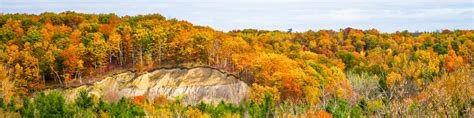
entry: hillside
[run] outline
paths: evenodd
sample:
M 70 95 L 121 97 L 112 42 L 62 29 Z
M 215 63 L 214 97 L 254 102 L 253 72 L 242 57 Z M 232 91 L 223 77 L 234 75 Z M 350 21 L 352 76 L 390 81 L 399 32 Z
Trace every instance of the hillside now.
M 474 29 L 442 30 L 438 32 L 419 32 L 399 31 L 391 33 L 381 32 L 376 29 L 366 29 L 346 28 L 338 30 L 326 30 L 298 32 L 289 31 L 246 29 L 223 32 L 204 26 L 197 26 L 183 20 L 166 18 L 158 14 L 131 16 L 118 16 L 114 14 L 88 14 L 72 12 L 54 13 L 46 13 L 39 14 L 0 14 L 0 78 L 2 83 L 0 93 L 0 106 L 4 112 L 26 116 L 80 116 L 86 114 L 93 118 L 105 114 L 113 117 L 143 115 L 167 114 L 167 116 L 185 116 L 190 114 L 216 117 L 227 116 L 279 117 L 290 116 L 309 116 L 318 115 L 338 117 L 359 116 L 377 117 L 430 116 L 441 114 L 452 116 L 474 116 L 474 68 Z M 79 87 L 85 79 L 84 91 L 78 93 L 79 89 L 67 90 L 64 94 L 57 91 L 43 93 L 50 85 Z M 194 67 L 207 66 L 217 69 L 165 69 L 153 70 L 165 67 Z M 179 99 L 172 98 L 183 94 L 187 96 Z M 51 102 L 46 99 L 55 99 L 60 102 Z M 156 101 L 154 97 L 164 95 Z M 75 95 L 82 96 L 74 100 Z M 108 96 L 114 99 L 107 101 Z
M 240 81 L 232 75 L 228 75 L 212 68 L 199 67 L 195 68 L 188 68 L 160 69 L 138 75 L 135 73 L 130 72 L 122 73 L 109 77 L 107 77 L 91 85 L 85 85 L 76 88 L 66 89 L 63 94 L 68 102 L 74 102 L 80 90 L 87 90 L 92 95 L 103 97 L 104 101 L 114 102 L 118 101 L 121 97 L 131 98 L 139 96 L 144 96 L 150 101 L 154 101 L 162 97 L 173 99 L 177 97 L 182 97 L 182 103 L 186 105 L 194 105 L 201 102 L 218 105 L 217 104 L 222 101 L 229 103 L 238 104 L 247 96 L 247 94 L 249 87 L 244 83 Z

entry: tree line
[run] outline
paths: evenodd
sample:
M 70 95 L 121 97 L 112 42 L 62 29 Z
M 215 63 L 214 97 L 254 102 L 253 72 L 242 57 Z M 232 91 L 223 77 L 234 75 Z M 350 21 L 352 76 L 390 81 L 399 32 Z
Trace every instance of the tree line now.
M 251 86 L 249 99 L 262 104 L 265 100 L 265 93 L 270 93 L 277 106 L 285 103 L 298 104 L 309 104 L 308 109 L 313 110 L 322 109 L 333 114 L 350 115 L 352 109 L 359 109 L 362 115 L 426 114 L 455 115 L 471 114 L 474 92 L 473 70 L 474 30 L 443 30 L 439 32 L 431 32 L 413 33 L 406 31 L 386 33 L 373 29 L 364 30 L 349 28 L 342 29 L 338 31 L 328 30 L 297 32 L 273 31 L 251 29 L 237 30 L 226 32 L 217 31 L 205 26 L 196 26 L 186 21 L 166 18 L 158 14 L 131 16 L 118 16 L 114 14 L 86 14 L 73 12 L 51 13 L 46 12 L 41 14 L 0 14 L 0 77 L 2 81 L 2 95 L 6 98 L 13 96 L 22 96 L 43 90 L 48 83 L 67 84 L 71 81 L 102 74 L 121 68 L 132 68 L 140 72 L 159 67 L 172 66 L 196 66 L 203 65 L 221 69 L 234 74 Z

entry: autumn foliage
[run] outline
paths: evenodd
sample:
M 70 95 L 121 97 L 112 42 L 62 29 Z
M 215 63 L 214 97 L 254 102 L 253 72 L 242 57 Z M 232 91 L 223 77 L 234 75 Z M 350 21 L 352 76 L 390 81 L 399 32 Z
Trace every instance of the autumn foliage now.
M 61 13 L 23 14 L 0 14 L 0 81 L 14 85 L 2 84 L 2 95 L 11 96 L 16 95 L 20 96 L 43 90 L 49 84 L 67 85 L 70 81 L 81 81 L 85 78 L 103 74 L 116 69 L 127 69 L 143 72 L 157 67 L 206 65 L 226 71 L 237 76 L 253 88 L 249 93 L 249 101 L 264 103 L 264 93 L 272 93 L 272 100 L 279 105 L 287 104 L 294 105 L 309 105 L 304 109 L 313 109 L 334 108 L 330 110 L 313 112 L 325 117 L 359 115 L 378 116 L 396 114 L 429 115 L 434 113 L 463 115 L 472 114 L 472 103 L 474 94 L 472 74 L 473 70 L 474 30 L 444 30 L 440 32 L 417 32 L 399 31 L 392 33 L 386 33 L 373 29 L 366 30 L 347 28 L 336 31 L 332 30 L 307 31 L 303 32 L 271 31 L 251 29 L 237 30 L 226 32 L 217 31 L 205 26 L 196 26 L 186 21 L 166 18 L 158 14 L 131 16 L 118 16 L 114 14 L 86 14 L 71 12 Z M 153 101 L 158 104 L 165 104 L 167 98 L 159 97 Z M 146 100 L 138 95 L 133 101 L 141 104 Z M 188 109 L 188 114 L 202 114 L 195 109 Z M 335 103 L 332 101 L 344 101 Z

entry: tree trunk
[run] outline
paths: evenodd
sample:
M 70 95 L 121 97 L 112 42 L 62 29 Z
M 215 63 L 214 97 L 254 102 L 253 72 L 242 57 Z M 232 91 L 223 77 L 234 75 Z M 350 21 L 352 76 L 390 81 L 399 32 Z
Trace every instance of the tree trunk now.
M 53 67 L 50 65 L 49 66 L 51 69 L 55 74 L 57 78 L 58 81 L 59 79 L 60 84 L 63 84 L 59 75 L 57 72 L 58 71 L 55 71 Z
M 159 47 L 158 51 L 159 49 L 158 56 L 158 60 L 160 66 L 162 64 L 161 60 L 162 52 L 162 45 L 163 44 L 159 43 Z

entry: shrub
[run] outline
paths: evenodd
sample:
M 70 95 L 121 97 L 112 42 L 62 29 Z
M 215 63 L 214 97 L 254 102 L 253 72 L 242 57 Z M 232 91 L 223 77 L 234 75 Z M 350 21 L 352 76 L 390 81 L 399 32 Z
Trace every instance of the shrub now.
M 46 95 L 42 92 L 34 99 L 35 109 L 38 111 L 35 113 L 38 113 L 39 117 L 65 117 L 67 114 L 65 100 L 58 91 L 54 91 Z
M 3 111 L 5 108 L 4 98 L 2 97 L 0 97 L 0 107 Z
M 357 106 L 355 106 L 355 107 L 351 109 L 350 114 L 351 117 L 356 118 L 361 118 L 359 117 L 363 116 L 363 111 L 361 107 Z
M 204 113 L 200 110 L 197 108 L 190 108 L 186 110 L 185 113 L 186 116 L 192 118 L 209 118 L 212 116 L 209 116 L 209 114 Z
M 6 107 L 7 111 L 13 112 L 16 112 L 16 102 L 14 97 L 12 97 L 11 96 L 10 101 L 7 105 L 7 109 Z
M 98 103 L 96 103 L 98 104 L 94 106 L 93 111 L 97 113 L 98 115 L 100 112 L 104 112 L 108 110 L 106 109 L 109 109 L 109 104 L 108 104 L 101 98 L 100 98 Z
M 94 104 L 92 98 L 92 96 L 89 96 L 88 92 L 85 89 L 81 89 L 78 94 L 74 104 L 69 105 L 69 109 L 70 107 L 73 111 L 74 109 L 74 113 L 71 114 L 75 116 L 73 117 L 94 117 L 94 113 L 91 108 Z
M 92 97 L 88 95 L 88 92 L 87 91 L 83 89 L 83 90 L 80 91 L 77 98 L 75 100 L 76 105 L 80 108 L 83 109 L 87 109 L 92 107 L 93 106 Z
M 345 118 L 349 116 L 350 111 L 350 107 L 348 103 L 346 101 L 342 100 L 336 98 L 336 99 L 331 100 L 327 106 L 326 105 L 325 110 L 332 114 L 334 117 L 339 118 Z
M 201 102 L 195 106 L 196 108 L 205 113 L 208 113 L 212 116 L 210 117 L 218 118 L 216 117 L 221 117 L 227 114 L 237 114 L 237 113 L 241 115 L 242 116 L 244 115 L 242 106 L 237 106 L 230 103 L 226 103 L 223 101 L 222 101 L 216 106 L 212 105 Z M 191 107 L 187 109 L 193 109 L 193 107 Z
M 145 114 L 144 110 L 141 108 L 135 105 L 131 104 L 131 102 L 123 97 L 116 103 L 112 103 L 107 111 L 109 112 L 112 117 L 127 117 L 140 116 L 144 116 Z
M 126 103 L 126 99 L 122 97 L 117 103 L 112 103 L 111 106 L 108 111 L 109 112 L 111 116 L 118 117 L 123 117 L 127 116 L 129 117 L 133 115 L 128 112 L 129 111 L 128 108 L 128 104 Z
M 131 114 L 134 116 L 142 116 L 146 115 L 145 112 L 142 107 L 132 104 L 130 104 L 131 106 Z
M 262 104 L 258 104 L 253 101 L 250 102 L 247 106 L 248 111 L 252 118 L 253 117 L 273 117 L 274 115 L 273 111 L 274 111 L 275 106 L 272 98 L 272 94 L 268 92 L 267 91 L 264 95 L 264 102 Z
M 141 104 L 145 102 L 146 100 L 145 96 L 134 96 L 133 99 L 133 103 L 137 104 Z
M 19 111 L 22 117 L 30 118 L 34 117 L 34 108 L 32 103 L 31 105 L 31 102 L 29 98 L 30 97 L 25 97 L 27 96 L 23 97 L 23 107 L 19 109 Z
M 272 98 L 272 94 L 268 92 L 267 91 L 264 95 L 264 102 L 262 106 L 261 106 L 266 115 L 271 117 L 274 115 L 273 113 L 275 106 L 274 102 Z

